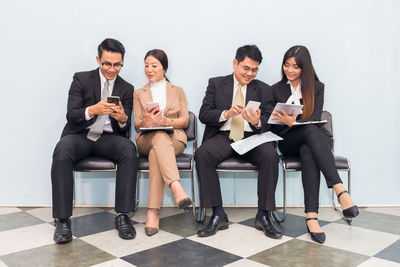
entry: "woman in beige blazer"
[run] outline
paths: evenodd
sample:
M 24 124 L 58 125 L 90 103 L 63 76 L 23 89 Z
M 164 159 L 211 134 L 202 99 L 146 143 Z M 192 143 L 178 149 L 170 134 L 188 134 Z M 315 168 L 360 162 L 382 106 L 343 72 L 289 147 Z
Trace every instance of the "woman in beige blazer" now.
M 149 182 L 148 209 L 146 221 L 145 233 L 149 236 L 153 235 L 158 232 L 159 219 L 158 212 L 161 206 L 164 189 L 165 185 L 170 187 L 179 208 L 184 209 L 191 205 L 192 202 L 184 190 L 181 184 L 175 156 L 182 153 L 187 143 L 187 138 L 183 129 L 187 127 L 189 121 L 189 117 L 186 98 L 183 89 L 170 83 L 165 74 L 168 67 L 168 60 L 167 56 L 163 50 L 155 49 L 146 53 L 145 60 L 145 73 L 149 81 L 143 88 L 134 91 L 134 116 L 135 128 L 146 127 L 174 126 L 173 133 L 168 133 L 164 131 L 155 131 L 147 133 L 139 132 L 135 138 L 138 148 L 139 154 L 143 156 L 148 156 L 149 162 Z M 158 103 L 158 106 L 149 110 L 150 106 L 148 103 Z

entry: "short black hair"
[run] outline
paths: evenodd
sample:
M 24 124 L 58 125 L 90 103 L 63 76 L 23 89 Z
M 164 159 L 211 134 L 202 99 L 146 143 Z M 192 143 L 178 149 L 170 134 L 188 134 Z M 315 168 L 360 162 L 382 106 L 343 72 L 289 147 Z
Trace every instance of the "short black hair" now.
M 101 42 L 98 47 L 98 55 L 101 60 L 102 55 L 104 50 L 107 51 L 120 53 L 122 55 L 122 59 L 124 59 L 125 49 L 121 42 L 120 42 L 117 40 L 111 38 L 107 38 Z
M 237 49 L 235 58 L 237 61 L 239 63 L 245 59 L 247 57 L 248 57 L 253 60 L 258 62 L 260 65 L 262 61 L 262 54 L 258 47 L 255 45 L 246 45 L 241 47 L 240 47 Z

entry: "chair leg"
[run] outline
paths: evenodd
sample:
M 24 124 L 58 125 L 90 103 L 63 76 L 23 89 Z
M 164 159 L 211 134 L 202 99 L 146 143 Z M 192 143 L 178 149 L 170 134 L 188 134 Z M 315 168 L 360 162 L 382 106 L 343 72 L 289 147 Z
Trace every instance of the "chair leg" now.
M 286 196 L 286 172 L 285 170 L 283 161 L 282 162 L 283 183 L 283 209 L 282 216 L 281 220 L 276 212 L 273 212 L 272 214 L 275 220 L 279 223 L 283 223 L 286 219 L 287 215 L 286 211 L 287 207 Z
M 73 203 L 72 207 L 74 208 L 75 207 L 76 199 L 76 172 L 73 171 Z
M 350 226 L 352 222 L 352 218 L 345 218 L 343 214 L 342 209 L 338 206 L 340 205 L 336 205 L 335 196 L 336 196 L 335 193 L 334 189 L 332 187 L 332 204 L 334 209 L 334 211 L 335 209 Z M 351 179 L 351 173 L 350 164 L 349 167 L 347 171 L 348 185 L 348 192 L 350 195 L 351 183 L 350 185 Z
M 192 198 L 192 212 L 194 220 L 196 220 L 196 209 L 195 196 L 194 179 L 193 166 L 193 162 L 192 164 L 191 170 L 190 172 L 191 178 L 191 182 Z

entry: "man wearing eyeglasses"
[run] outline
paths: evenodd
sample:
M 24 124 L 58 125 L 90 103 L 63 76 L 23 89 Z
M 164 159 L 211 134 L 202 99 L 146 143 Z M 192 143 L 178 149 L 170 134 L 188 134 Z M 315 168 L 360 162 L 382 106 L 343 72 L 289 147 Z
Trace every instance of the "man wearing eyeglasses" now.
M 262 59 L 261 51 L 254 45 L 246 45 L 237 49 L 236 55 L 233 61 L 233 74 L 227 76 L 211 78 L 209 82 L 199 115 L 200 121 L 206 125 L 204 133 L 202 144 L 195 154 L 196 166 L 200 189 L 201 207 L 212 208 L 213 214 L 208 224 L 198 232 L 198 236 L 205 237 L 213 235 L 219 230 L 223 230 L 229 227 L 228 217 L 223 209 L 220 185 L 216 168 L 219 163 L 232 156 L 241 157 L 247 159 L 257 166 L 259 171 L 258 178 L 258 210 L 255 221 L 255 226 L 258 230 L 262 230 L 266 236 L 273 238 L 281 238 L 282 234 L 274 223 L 271 212 L 275 210 L 275 192 L 278 176 L 278 157 L 272 144 L 268 143 L 261 144 L 243 155 L 239 155 L 231 148 L 231 143 L 261 132 L 268 131 L 270 127 L 267 123 L 271 111 L 267 107 L 267 102 L 271 100 L 271 90 L 269 86 L 261 81 L 255 79 Z M 250 101 L 262 102 L 259 109 L 246 108 L 246 104 Z
M 53 238 L 56 243 L 66 243 L 72 241 L 71 223 L 73 195 L 73 167 L 76 162 L 88 156 L 96 156 L 110 159 L 117 164 L 115 200 L 115 210 L 117 214 L 115 220 L 115 226 L 121 238 L 126 239 L 132 239 L 136 236 L 136 232 L 128 216 L 134 210 L 137 162 L 136 147 L 128 138 L 131 120 L 134 87 L 118 75 L 123 65 L 125 50 L 124 46 L 117 40 L 106 38 L 98 47 L 98 56 L 96 57 L 99 68 L 89 71 L 75 73 L 68 95 L 67 112 L 67 122 L 62 133 L 60 141 L 56 145 L 53 155 L 53 161 L 51 170 L 53 211 L 56 227 Z M 115 102 L 111 103 L 113 97 Z

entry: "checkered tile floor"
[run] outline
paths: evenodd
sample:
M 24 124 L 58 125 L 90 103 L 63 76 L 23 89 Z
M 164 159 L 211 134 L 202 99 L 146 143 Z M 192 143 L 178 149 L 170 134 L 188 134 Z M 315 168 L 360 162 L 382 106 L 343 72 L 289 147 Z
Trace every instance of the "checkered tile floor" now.
M 276 240 L 267 237 L 253 227 L 256 208 L 226 208 L 231 225 L 227 229 L 207 238 L 198 238 L 196 233 L 202 226 L 193 221 L 191 213 L 182 213 L 176 208 L 162 208 L 160 214 L 160 232 L 150 238 L 144 234 L 145 208 L 140 208 L 132 218 L 138 235 L 134 240 L 121 240 L 114 228 L 114 211 L 109 208 L 75 208 L 72 223 L 74 240 L 68 244 L 60 245 L 55 244 L 52 239 L 54 231 L 50 208 L 0 208 L 0 266 L 166 266 L 255 266 L 400 266 L 400 208 L 370 208 L 362 209 L 360 216 L 353 220 L 351 227 L 331 208 L 321 208 L 319 217 L 321 225 L 327 236 L 326 242 L 322 245 L 312 242 L 306 228 L 302 208 L 290 209 L 287 219 L 282 225 L 284 235 L 282 239 Z

